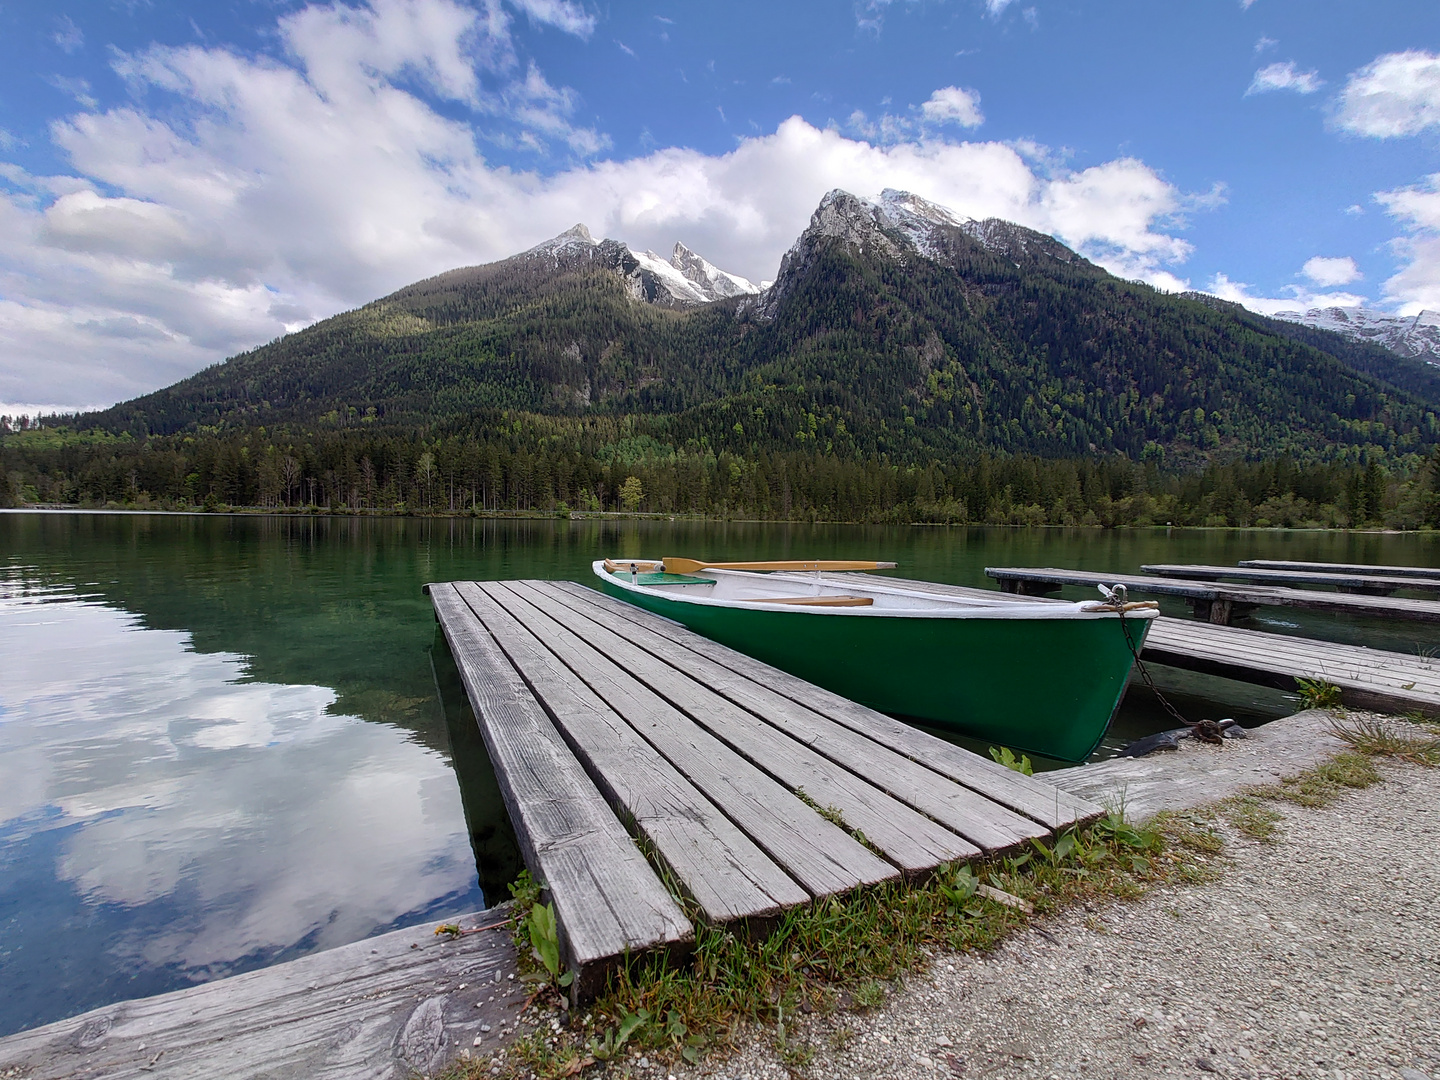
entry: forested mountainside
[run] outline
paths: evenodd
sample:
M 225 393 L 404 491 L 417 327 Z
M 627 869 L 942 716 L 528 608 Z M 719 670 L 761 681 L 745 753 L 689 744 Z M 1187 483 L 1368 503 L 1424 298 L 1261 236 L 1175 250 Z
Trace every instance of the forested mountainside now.
M 591 237 L 582 225 L 507 261 L 441 274 L 105 412 L 0 435 L 0 503 L 53 501 L 97 504 L 454 512 L 602 510 L 840 520 L 1099 524 L 1364 525 L 1440 528 L 1440 384 L 1420 363 L 1326 332 L 1265 319 L 1209 297 L 1173 296 L 1112 276 L 1050 237 L 999 220 L 968 221 L 904 192 L 869 201 L 832 191 L 764 291 L 678 245 L 670 260 Z
M 1229 313 L 1263 333 L 1278 335 L 1313 347 L 1334 356 L 1353 369 L 1410 392 L 1432 405 L 1440 401 L 1440 365 L 1419 354 L 1410 354 L 1378 344 L 1377 340 L 1355 336 L 1309 323 L 1282 318 L 1271 318 L 1251 312 L 1240 305 L 1204 293 L 1186 293 L 1181 295 Z
M 572 419 L 625 418 L 635 431 L 677 450 L 691 445 L 748 456 L 808 448 L 860 459 L 881 456 L 908 464 L 988 452 L 1058 456 L 1120 454 L 1190 466 L 1218 456 L 1292 455 L 1299 460 L 1421 454 L 1440 440 L 1440 388 L 1405 367 L 1387 367 L 1367 348 L 1329 334 L 1301 341 L 1259 318 L 1115 278 L 1049 237 L 999 221 L 964 222 L 915 197 L 893 192 L 873 202 L 834 191 L 821 205 L 767 291 L 702 302 L 680 295 L 664 264 L 578 230 L 506 261 L 444 274 L 240 356 L 168 388 L 85 419 L 105 431 L 136 435 L 269 428 L 332 430 L 369 425 L 416 427 L 507 411 Z

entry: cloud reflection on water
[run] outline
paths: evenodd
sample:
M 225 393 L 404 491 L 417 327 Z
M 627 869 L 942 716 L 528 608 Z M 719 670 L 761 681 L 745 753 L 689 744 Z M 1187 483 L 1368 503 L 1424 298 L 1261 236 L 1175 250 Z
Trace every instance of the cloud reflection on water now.
M 19 585 L 0 582 L 0 870 L 54 847 L 53 874 L 108 926 L 103 954 L 94 959 L 93 981 L 122 983 L 139 970 L 165 968 L 183 983 L 257 965 L 280 955 L 342 944 L 444 908 L 479 906 L 481 898 L 455 777 L 444 758 L 401 729 L 327 712 L 336 695 L 327 687 L 246 681 L 245 658 L 231 653 L 195 654 L 183 632 L 142 629 L 134 616 L 69 596 L 25 596 Z M 8 941 L 4 969 L 25 972 L 26 939 Z M 7 898 L 22 911 L 16 925 L 44 925 L 40 912 L 24 912 L 25 896 Z

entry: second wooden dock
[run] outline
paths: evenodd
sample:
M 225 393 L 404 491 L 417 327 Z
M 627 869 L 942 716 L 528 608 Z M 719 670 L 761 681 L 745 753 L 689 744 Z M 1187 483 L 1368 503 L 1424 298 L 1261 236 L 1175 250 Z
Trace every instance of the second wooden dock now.
M 477 716 L 527 865 L 553 898 L 568 962 L 580 973 L 579 993 L 593 992 L 621 957 L 647 949 L 686 950 L 695 936 L 681 900 L 713 925 L 763 925 L 787 908 L 1010 849 L 1101 813 L 1101 808 L 726 648 L 659 617 L 574 584 L 534 581 L 437 583 L 428 590 Z

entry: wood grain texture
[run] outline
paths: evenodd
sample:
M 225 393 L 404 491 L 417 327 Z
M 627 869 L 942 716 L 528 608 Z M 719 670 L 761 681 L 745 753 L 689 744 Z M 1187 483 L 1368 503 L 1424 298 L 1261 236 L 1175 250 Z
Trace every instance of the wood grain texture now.
M 536 582 L 526 597 L 600 650 L 629 649 L 624 660 L 625 668 L 640 681 L 793 792 L 803 791 L 817 806 L 838 811 L 847 827 L 863 833 L 868 843 L 910 876 L 927 872 L 939 864 L 968 858 L 978 853 L 975 845 L 886 793 L 882 788 L 861 777 L 716 692 L 705 680 L 630 645 L 617 634 L 541 593 Z M 509 585 L 518 592 L 529 584 L 516 582 Z
M 516 667 L 601 792 L 617 812 L 629 816 L 637 830 L 651 842 L 682 885 L 712 922 L 722 923 L 773 916 L 783 908 L 807 902 L 811 895 L 795 882 L 680 773 L 523 626 L 474 583 L 457 583 L 458 592 Z
M 1389 593 L 1401 588 L 1432 593 L 1440 592 L 1440 578 L 1401 578 L 1353 573 L 1286 570 L 1282 569 L 1180 564 L 1146 564 L 1140 568 L 1146 574 L 1180 579 L 1217 580 L 1234 579 L 1239 581 L 1278 585 L 1315 585 L 1333 587 L 1340 591 L 1356 590 L 1364 592 Z
M 1036 777 L 1027 777 L 955 745 L 723 646 L 668 620 L 574 583 L 558 582 L 552 586 L 595 606 L 623 614 L 638 624 L 678 642 L 694 652 L 752 680 L 996 802 L 1055 830 L 1100 815 L 1102 808 L 1064 792 Z
M 0 1075 L 37 1080 L 212 1080 L 402 1080 L 436 1072 L 481 1036 L 483 1048 L 497 1043 L 501 1026 L 513 1020 L 528 991 L 518 980 L 508 926 L 452 940 L 437 938 L 431 924 L 386 934 L 256 971 L 144 999 L 118 1003 L 0 1040 Z M 466 926 L 502 921 L 505 914 L 494 911 L 447 920 Z M 480 1024 L 488 1024 L 493 1032 L 481 1035 Z
M 735 822 L 761 848 L 814 896 L 832 895 L 898 877 L 896 869 L 875 856 L 843 830 L 828 822 L 764 771 L 611 660 L 615 648 L 595 648 L 516 593 L 516 583 L 487 583 L 478 585 L 506 609 L 599 696 Z
M 1142 658 L 1155 663 L 1295 691 L 1298 679 L 1322 680 L 1340 686 L 1344 703 L 1352 707 L 1401 712 L 1416 710 L 1440 716 L 1440 662 L 1424 657 L 1230 627 L 1222 627 L 1175 619 L 1156 619 L 1142 650 Z
M 1047 827 L 1014 812 L 858 732 L 845 727 L 755 681 L 698 654 L 617 612 L 594 607 L 562 590 L 541 585 L 537 589 L 679 671 L 685 673 L 790 736 L 962 836 L 984 852 L 1002 851 L 1049 833 Z M 962 858 L 979 853 L 972 847 L 966 854 L 956 853 L 952 858 Z
M 693 929 L 505 655 L 451 585 L 432 585 L 429 594 L 479 722 L 522 853 L 533 875 L 547 886 L 556 911 L 568 963 L 580 973 L 578 994 L 585 995 L 597 988 L 608 967 L 626 954 L 693 942 Z
M 1238 566 L 1267 569 L 1303 571 L 1322 573 L 1335 573 L 1395 577 L 1440 578 L 1440 567 L 1420 567 L 1383 565 L 1270 560 L 1243 560 L 1238 562 Z
M 1260 605 L 1304 608 L 1377 618 L 1422 621 L 1440 621 L 1440 601 L 1329 593 L 1269 586 L 1194 581 L 1139 575 L 1113 574 L 1050 568 L 986 568 L 986 573 L 1004 585 L 1033 583 L 1084 586 L 1124 584 L 1130 591 L 1241 605 Z

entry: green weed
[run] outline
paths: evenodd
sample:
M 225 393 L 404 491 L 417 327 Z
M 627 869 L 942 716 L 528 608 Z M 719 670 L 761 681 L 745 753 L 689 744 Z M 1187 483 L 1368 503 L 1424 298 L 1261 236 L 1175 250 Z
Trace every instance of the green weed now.
M 992 759 L 1008 768 L 1028 776 L 1033 774 L 1033 766 L 1028 756 L 1023 755 L 1017 759 L 1012 750 L 1007 747 L 993 747 L 989 747 L 989 753 Z
M 1331 709 L 1342 705 L 1342 692 L 1340 687 L 1327 681 L 1318 679 L 1314 680 L 1297 678 L 1297 692 L 1306 708 Z

